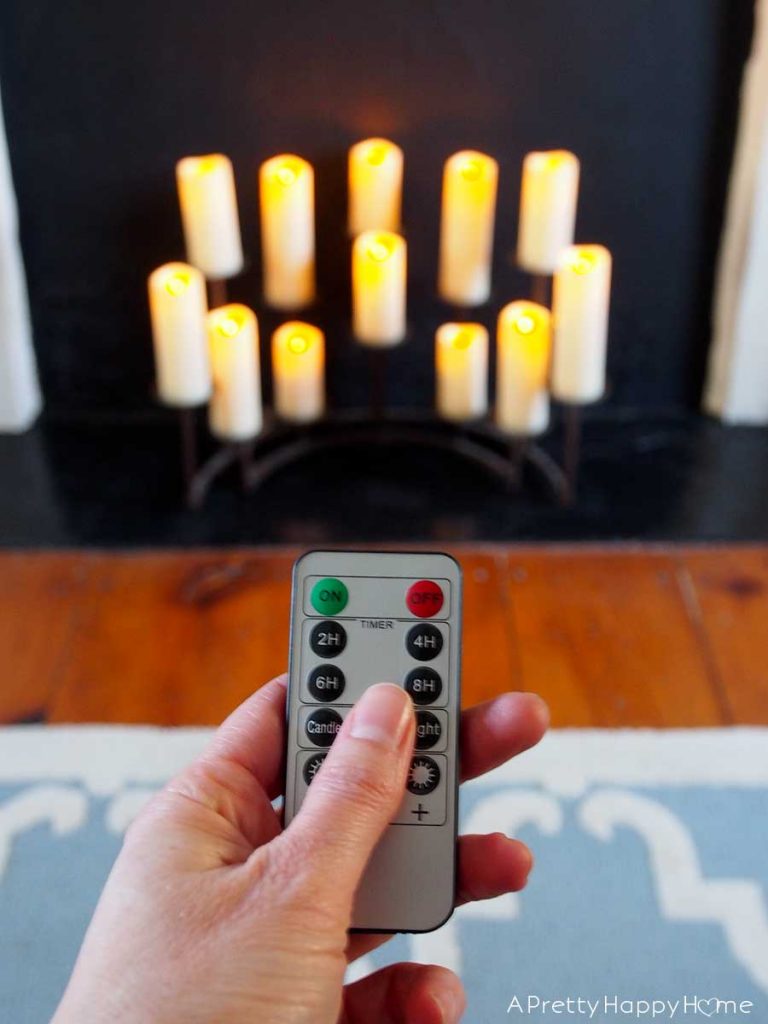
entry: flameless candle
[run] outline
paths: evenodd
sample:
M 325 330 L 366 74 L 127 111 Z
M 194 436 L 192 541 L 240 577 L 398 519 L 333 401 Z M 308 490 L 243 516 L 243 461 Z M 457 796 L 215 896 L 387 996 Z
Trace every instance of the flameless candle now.
M 605 389 L 605 374 L 612 260 L 610 252 L 601 245 L 581 245 L 569 247 L 561 255 L 560 265 L 554 278 L 553 297 L 553 315 L 555 336 L 552 381 L 552 393 L 561 400 L 576 403 L 588 403 L 600 399 Z
M 445 323 L 437 329 L 435 350 L 437 391 L 437 408 L 439 415 L 448 420 L 461 421 L 481 417 L 487 412 L 488 390 L 488 332 L 482 325 L 474 323 Z
M 473 151 L 463 151 L 453 155 L 445 163 L 443 178 L 438 290 L 445 301 L 461 306 L 480 305 L 489 299 L 491 286 L 491 270 L 498 171 L 498 165 L 492 157 Z
M 290 310 L 308 306 L 315 298 L 314 171 L 309 163 L 296 155 L 280 155 L 263 162 L 259 171 L 262 248 L 265 298 L 268 304 L 279 309 Z
M 360 142 L 350 148 L 348 166 L 349 210 L 349 232 L 353 237 L 365 231 L 378 229 L 396 232 L 400 230 L 403 165 L 402 149 L 386 139 L 373 138 Z
M 169 263 L 158 268 L 149 276 L 148 285 L 151 320 L 154 346 L 158 395 L 165 404 L 182 407 L 194 406 L 208 400 L 211 390 L 211 378 L 206 328 L 207 305 L 204 279 L 199 270 L 185 263 Z
M 209 424 L 213 434 L 224 441 L 244 441 L 258 435 L 262 425 L 262 409 L 257 319 L 251 309 L 241 304 L 229 304 L 210 311 L 207 318 L 213 385 L 213 391 L 209 408 Z
M 515 301 L 502 308 L 498 318 L 497 347 L 496 423 L 505 432 L 520 435 L 535 435 L 545 430 L 549 420 L 549 404 L 547 382 L 551 345 L 551 321 L 549 309 L 530 301 Z
M 530 152 L 524 159 L 520 205 L 517 254 L 517 261 L 520 267 L 532 274 L 552 274 L 556 271 L 562 250 L 573 243 L 580 167 L 577 157 L 568 151 Z
M 188 261 L 202 271 L 206 278 L 214 280 L 227 278 L 239 273 L 244 265 L 232 162 L 223 154 L 211 154 L 206 156 L 186 157 L 176 164 L 177 186 Z
M 361 343 L 374 347 L 385 347 L 395 345 L 402 341 L 406 332 L 406 270 L 407 260 L 405 239 L 393 232 L 372 231 L 359 235 L 354 242 L 352 256 L 353 310 L 353 332 Z
M 275 412 L 283 419 L 298 423 L 309 422 L 322 416 L 325 405 L 324 382 L 325 348 L 324 335 L 318 327 L 296 321 L 283 324 L 275 331 L 272 338 L 272 359 Z

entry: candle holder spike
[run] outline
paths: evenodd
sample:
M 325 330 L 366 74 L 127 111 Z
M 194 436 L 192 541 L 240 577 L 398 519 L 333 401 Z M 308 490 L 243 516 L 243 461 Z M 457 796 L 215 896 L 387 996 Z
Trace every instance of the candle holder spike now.
M 544 307 L 549 308 L 551 300 L 551 291 L 552 279 L 550 275 L 544 274 L 532 274 L 531 277 L 530 297 L 532 301 Z
M 226 305 L 228 301 L 228 285 L 226 279 L 210 279 L 207 281 L 208 297 L 208 304 L 210 309 L 217 308 Z

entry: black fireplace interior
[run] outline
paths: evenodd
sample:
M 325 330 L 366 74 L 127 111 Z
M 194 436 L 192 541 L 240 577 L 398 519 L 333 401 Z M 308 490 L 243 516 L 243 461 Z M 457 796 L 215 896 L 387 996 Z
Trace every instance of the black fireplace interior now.
M 565 0 L 453 0 L 449 3 L 245 2 L 133 0 L 130 5 L 7 1 L 0 9 L 0 78 L 46 412 L 28 435 L 0 438 L 0 541 L 11 544 L 143 544 L 424 539 L 743 538 L 768 536 L 768 444 L 765 430 L 726 428 L 697 414 L 706 365 L 712 286 L 734 140 L 741 78 L 752 32 L 752 0 L 658 0 L 587 7 Z M 569 147 L 583 161 L 577 240 L 607 244 L 615 260 L 607 400 L 587 412 L 580 498 L 574 510 L 559 509 L 532 484 L 513 498 L 454 457 L 406 450 L 374 453 L 361 449 L 298 462 L 246 498 L 224 479 L 201 512 L 185 512 L 180 502 L 175 419 L 154 403 L 145 276 L 159 263 L 184 256 L 173 174 L 179 156 L 218 150 L 234 160 L 248 268 L 231 286 L 231 296 L 254 307 L 260 319 L 265 381 L 269 381 L 266 340 L 281 319 L 261 304 L 256 179 L 259 162 L 277 152 L 298 152 L 316 167 L 319 300 L 305 316 L 327 332 L 329 401 L 339 409 L 366 399 L 365 359 L 349 332 L 349 245 L 345 235 L 347 148 L 373 134 L 392 137 L 405 151 L 404 229 L 409 243 L 409 339 L 392 357 L 387 391 L 391 404 L 427 407 L 432 403 L 434 328 L 451 314 L 435 294 L 441 167 L 447 155 L 468 146 L 491 153 L 501 164 L 492 302 L 475 316 L 490 327 L 501 304 L 526 294 L 528 284 L 513 262 L 521 160 L 528 149 Z M 557 421 L 544 444 L 556 452 L 561 432 Z

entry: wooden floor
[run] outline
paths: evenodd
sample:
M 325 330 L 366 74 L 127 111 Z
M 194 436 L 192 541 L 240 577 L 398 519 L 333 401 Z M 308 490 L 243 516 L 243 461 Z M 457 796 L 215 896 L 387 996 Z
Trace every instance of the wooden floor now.
M 471 548 L 454 550 L 465 572 L 464 698 L 467 705 L 509 688 L 538 691 L 549 701 L 555 726 L 699 726 L 768 722 L 768 547 L 643 549 L 581 548 Z M 0 555 L 0 721 L 203 723 L 218 723 L 236 703 L 285 666 L 292 550 L 160 553 L 7 553 Z

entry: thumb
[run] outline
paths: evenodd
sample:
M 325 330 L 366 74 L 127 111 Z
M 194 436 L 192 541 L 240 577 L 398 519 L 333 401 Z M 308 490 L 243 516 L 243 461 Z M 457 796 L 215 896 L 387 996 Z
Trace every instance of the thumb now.
M 316 884 L 322 886 L 323 877 L 333 886 L 335 896 L 351 900 L 374 847 L 402 800 L 414 742 L 414 714 L 411 700 L 404 690 L 394 684 L 384 683 L 369 688 L 346 718 L 320 770 L 310 786 L 300 811 L 282 837 L 289 843 L 297 841 L 300 850 L 309 851 L 317 867 Z M 334 865 L 330 875 L 327 865 Z

